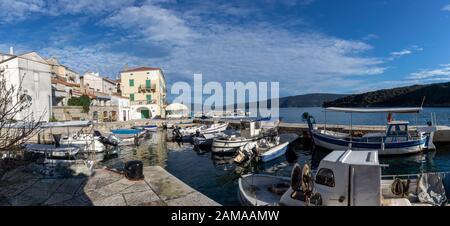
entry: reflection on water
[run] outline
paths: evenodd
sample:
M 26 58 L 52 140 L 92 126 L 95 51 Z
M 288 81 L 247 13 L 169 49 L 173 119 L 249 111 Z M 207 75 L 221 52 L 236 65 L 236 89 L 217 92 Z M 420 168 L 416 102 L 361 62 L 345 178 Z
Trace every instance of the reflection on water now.
M 309 162 L 313 168 L 317 168 L 320 160 L 328 154 L 328 151 L 320 150 L 310 151 L 307 144 L 303 144 L 299 138 L 296 142 L 290 144 L 286 155 L 268 163 L 260 164 L 249 162 L 239 165 L 234 164 L 232 156 L 215 155 L 209 150 L 195 148 L 190 144 L 183 143 L 179 144 L 167 141 L 167 134 L 166 130 L 160 130 L 157 132 L 149 134 L 149 137 L 138 147 L 129 146 L 121 147 L 118 156 L 102 163 L 103 165 L 121 168 L 124 162 L 131 160 L 139 160 L 143 161 L 144 165 L 157 165 L 161 166 L 187 184 L 196 189 L 220 203 L 224 205 L 239 205 L 237 194 L 237 179 L 242 175 L 248 173 L 264 173 L 282 176 L 290 176 L 292 167 L 296 163 L 302 165 Z M 438 151 L 416 155 L 391 157 L 387 158 L 380 158 L 380 162 L 390 166 L 383 169 L 383 174 L 401 174 L 434 171 L 450 171 L 450 147 L 446 146 L 438 146 Z M 283 134 L 281 138 L 283 141 Z

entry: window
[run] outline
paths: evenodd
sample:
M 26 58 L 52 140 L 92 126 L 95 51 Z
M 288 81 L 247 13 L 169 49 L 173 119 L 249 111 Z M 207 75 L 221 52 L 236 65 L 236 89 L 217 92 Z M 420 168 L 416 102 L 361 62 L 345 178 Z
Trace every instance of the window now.
M 146 95 L 146 97 L 147 103 L 151 103 L 151 98 L 152 100 L 151 95 Z
M 315 183 L 323 185 L 330 187 L 334 187 L 335 185 L 334 175 L 332 170 L 325 168 L 321 168 L 317 174 L 315 178 Z
M 130 79 L 129 81 L 129 85 L 130 87 L 134 87 L 134 79 Z
M 146 80 L 146 88 L 150 88 L 151 86 L 151 80 Z
M 134 101 L 134 94 L 130 94 L 130 101 Z

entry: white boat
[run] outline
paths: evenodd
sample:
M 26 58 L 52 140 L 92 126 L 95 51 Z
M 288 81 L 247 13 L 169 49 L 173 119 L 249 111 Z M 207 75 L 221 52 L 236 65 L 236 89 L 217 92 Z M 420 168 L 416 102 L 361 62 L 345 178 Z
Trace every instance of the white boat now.
M 193 136 L 197 133 L 204 134 L 211 134 L 223 132 L 226 130 L 229 124 L 230 123 L 226 122 L 224 123 L 216 123 L 209 125 L 203 125 L 190 127 L 182 128 L 175 128 L 173 131 L 174 136 L 173 134 L 175 140 L 180 140 L 187 141 L 192 140 Z
M 266 205 L 299 206 L 321 205 L 326 206 L 400 206 L 423 205 L 445 205 L 447 201 L 442 176 L 437 173 L 423 173 L 415 177 L 403 175 L 381 176 L 381 165 L 378 160 L 378 151 L 347 151 L 333 151 L 322 160 L 314 177 L 308 167 L 300 168 L 297 163 L 292 172 L 291 178 L 277 177 L 269 175 L 258 175 L 250 174 L 242 176 L 238 181 L 239 187 L 238 194 L 243 205 Z M 290 182 L 290 186 L 284 191 L 280 189 L 270 189 L 273 185 Z M 270 193 L 256 191 L 270 190 Z M 278 202 L 274 201 L 278 198 Z
M 427 149 L 434 149 L 434 144 L 432 143 L 434 131 L 437 131 L 435 126 L 424 127 L 419 127 L 414 132 L 408 129 L 409 125 L 409 121 L 396 121 L 391 119 L 392 113 L 418 113 L 422 108 L 370 108 L 366 109 L 356 108 L 332 108 L 326 108 L 326 111 L 332 111 L 354 113 L 388 113 L 388 122 L 384 132 L 371 133 L 367 133 L 359 137 L 353 136 L 351 130 L 349 134 L 327 130 L 325 125 L 325 129 L 318 129 L 312 116 L 306 116 L 309 128 L 309 131 L 315 145 L 330 150 L 346 150 L 350 148 L 353 150 L 379 150 L 379 155 L 393 155 L 417 153 Z
M 279 135 L 274 137 L 267 137 L 254 142 L 249 143 L 239 148 L 238 154 L 235 158 L 235 162 L 240 163 L 256 157 L 258 161 L 264 162 L 268 162 L 285 155 L 289 144 L 289 142 L 280 143 L 280 139 Z
M 290 177 L 282 177 L 269 175 L 259 174 L 248 174 L 243 176 L 239 179 L 238 184 L 238 189 L 242 192 L 238 192 L 238 198 L 242 205 L 247 206 L 276 206 L 279 202 L 282 195 L 289 189 L 290 185 Z
M 240 136 L 233 135 L 225 137 L 219 137 L 214 139 L 212 145 L 213 148 L 212 151 L 218 153 L 222 152 L 225 150 L 232 150 L 236 151 L 235 149 L 243 146 L 250 142 L 254 142 L 262 138 L 261 131 L 261 121 L 241 121 Z
M 74 158 L 80 151 L 80 146 L 76 145 L 61 145 L 39 144 L 28 144 L 26 145 L 25 146 L 25 151 L 29 153 L 34 153 L 41 154 L 45 155 L 46 158 L 51 158 L 55 157 L 60 158 L 66 157 L 64 158 Z
M 105 151 L 106 147 L 105 146 L 101 141 L 101 139 L 99 136 L 95 136 L 91 134 L 88 134 L 82 133 L 80 134 L 76 134 L 69 136 L 63 136 L 59 142 L 63 145 L 75 145 L 80 146 L 81 153 L 82 152 L 86 152 L 84 153 L 91 152 L 100 153 Z
M 214 138 L 224 137 L 227 136 L 227 135 L 221 132 L 217 133 L 209 134 L 201 134 L 199 133 L 193 136 L 192 141 L 193 139 L 193 144 L 196 146 L 211 146 L 213 142 Z
M 134 126 L 131 128 L 135 129 L 149 131 L 155 131 L 159 128 L 158 127 L 157 125 L 140 125 L 138 126 Z
M 25 150 L 29 153 L 36 153 L 45 154 L 45 159 L 59 158 L 58 161 L 64 159 L 60 159 L 63 157 L 70 158 L 66 160 L 72 161 L 78 153 L 82 153 L 87 154 L 94 153 L 96 154 L 104 152 L 105 146 L 100 142 L 99 138 L 91 134 L 84 133 L 83 129 L 86 128 L 92 129 L 93 125 L 93 121 L 70 121 L 66 122 L 54 122 L 44 123 L 39 126 L 44 129 L 49 129 L 53 136 L 55 144 L 52 145 L 48 144 L 29 144 L 25 146 Z M 51 131 L 55 128 L 67 128 L 67 133 L 64 137 L 62 134 L 56 134 Z M 71 128 L 81 128 L 76 135 L 71 135 Z

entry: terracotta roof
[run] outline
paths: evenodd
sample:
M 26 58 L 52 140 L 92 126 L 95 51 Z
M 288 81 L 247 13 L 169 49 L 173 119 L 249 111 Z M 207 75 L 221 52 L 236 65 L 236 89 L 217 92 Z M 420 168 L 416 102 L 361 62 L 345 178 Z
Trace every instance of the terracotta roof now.
M 51 79 L 51 83 L 55 84 L 60 83 L 58 84 L 62 84 L 66 86 L 73 87 L 80 87 L 80 85 L 79 84 L 71 83 L 61 80 L 57 79 Z
M 92 99 L 96 98 L 96 97 L 93 93 L 83 92 L 76 90 L 72 90 L 74 91 L 72 92 L 80 95 L 84 95 L 88 96 Z
M 160 68 L 146 67 L 136 67 L 138 68 L 133 68 L 121 71 L 122 72 L 129 72 L 142 71 L 157 70 L 161 70 Z

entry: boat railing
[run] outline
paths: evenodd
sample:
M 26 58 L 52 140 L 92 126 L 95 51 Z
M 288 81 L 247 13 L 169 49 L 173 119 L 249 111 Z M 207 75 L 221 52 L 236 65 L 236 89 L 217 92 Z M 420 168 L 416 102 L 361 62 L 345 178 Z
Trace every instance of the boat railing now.
M 450 171 L 444 171 L 440 172 L 427 172 L 411 174 L 407 174 L 389 175 L 382 175 L 381 178 L 387 180 L 391 179 L 392 180 L 397 179 L 395 178 L 406 179 L 416 179 L 420 177 L 421 175 L 426 174 L 432 175 L 435 174 L 446 175 L 450 175 Z

